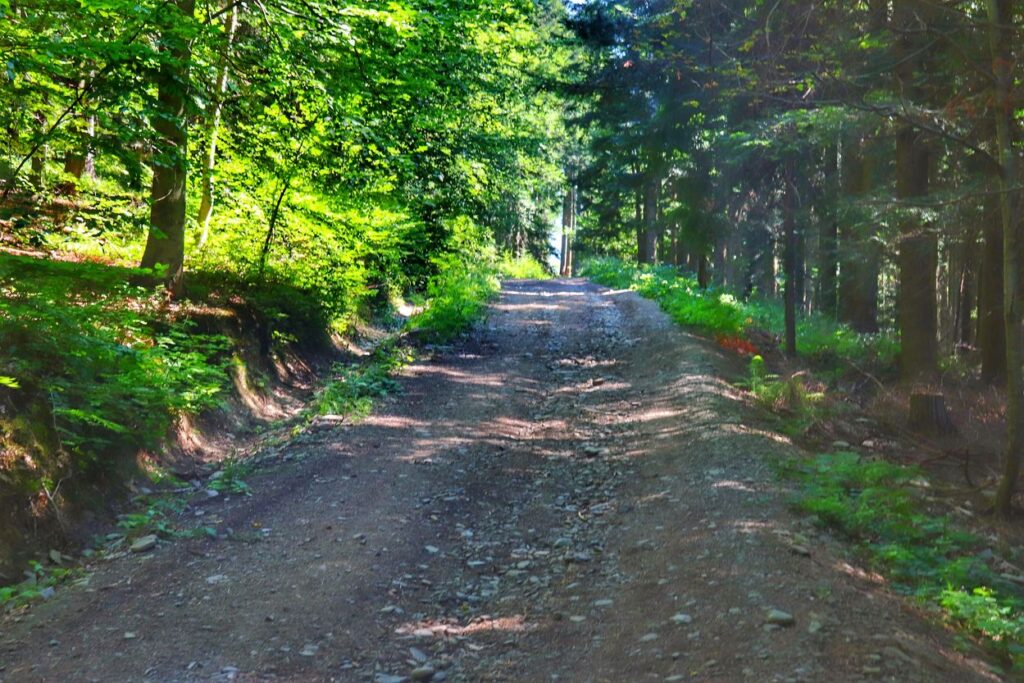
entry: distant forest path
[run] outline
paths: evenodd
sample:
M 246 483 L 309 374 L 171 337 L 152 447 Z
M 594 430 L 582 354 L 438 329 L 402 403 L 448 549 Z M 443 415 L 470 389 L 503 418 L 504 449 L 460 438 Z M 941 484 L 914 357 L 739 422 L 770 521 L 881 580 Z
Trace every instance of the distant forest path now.
M 757 416 L 721 377 L 727 361 L 715 347 L 680 330 L 650 301 L 578 280 L 510 281 L 485 322 L 464 340 L 406 368 L 399 379 L 404 390 L 359 424 L 312 429 L 282 450 L 282 462 L 264 467 L 250 480 L 254 495 L 197 499 L 186 514 L 207 520 L 234 540 L 181 541 L 107 563 L 82 587 L 69 587 L 20 618 L 0 620 L 0 681 L 550 681 L 995 681 L 981 663 L 956 653 L 951 632 L 845 560 L 840 545 L 789 511 L 769 461 L 794 449 L 784 439 L 759 427 Z

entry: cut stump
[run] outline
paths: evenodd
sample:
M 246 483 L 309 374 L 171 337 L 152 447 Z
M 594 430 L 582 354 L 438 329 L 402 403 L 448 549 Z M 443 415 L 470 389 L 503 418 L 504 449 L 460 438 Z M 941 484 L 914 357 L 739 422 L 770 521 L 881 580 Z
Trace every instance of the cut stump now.
M 930 435 L 943 436 L 954 434 L 958 431 L 950 418 L 942 394 L 916 393 L 910 396 L 910 404 L 909 427 L 913 430 Z

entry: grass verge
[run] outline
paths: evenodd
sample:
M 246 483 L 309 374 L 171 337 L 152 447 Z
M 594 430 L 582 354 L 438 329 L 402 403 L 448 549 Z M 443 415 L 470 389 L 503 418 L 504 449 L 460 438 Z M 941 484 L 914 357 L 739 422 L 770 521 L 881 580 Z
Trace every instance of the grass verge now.
M 617 289 L 630 289 L 657 302 L 675 321 L 713 335 L 722 346 L 752 353 L 768 349 L 756 349 L 742 338 L 758 328 L 778 337 L 784 330 L 783 308 L 779 302 L 757 299 L 743 301 L 727 291 L 715 288 L 701 289 L 695 278 L 669 266 L 639 266 L 612 258 L 595 258 L 584 263 L 581 274 L 600 284 Z M 817 363 L 834 364 L 837 360 L 844 359 L 867 365 L 893 366 L 899 350 L 898 341 L 889 334 L 861 334 L 822 315 L 801 316 L 797 328 L 797 349 L 799 354 Z
M 800 486 L 793 502 L 796 508 L 812 515 L 819 525 L 836 531 L 857 548 L 873 568 L 885 576 L 895 591 L 915 598 L 942 612 L 946 619 L 980 641 L 989 650 L 999 656 L 1006 667 L 1018 675 L 1024 672 L 1024 595 L 1020 583 L 1023 578 L 1006 573 L 1006 561 L 997 557 L 987 540 L 961 529 L 948 516 L 931 514 L 923 497 L 929 487 L 920 470 L 879 460 L 867 460 L 852 452 L 841 452 L 804 459 L 790 459 L 780 466 L 781 475 Z

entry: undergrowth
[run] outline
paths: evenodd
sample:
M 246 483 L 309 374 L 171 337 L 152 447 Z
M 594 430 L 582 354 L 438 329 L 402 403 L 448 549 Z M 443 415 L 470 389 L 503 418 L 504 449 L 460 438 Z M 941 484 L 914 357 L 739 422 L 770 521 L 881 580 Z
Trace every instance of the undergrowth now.
M 500 290 L 496 252 L 489 238 L 480 228 L 467 221 L 453 221 L 448 252 L 433 258 L 436 274 L 429 280 L 427 288 L 428 306 L 409 321 L 410 329 L 422 330 L 428 340 L 439 343 L 450 340 L 483 316 L 487 304 Z
M 24 574 L 25 578 L 18 583 L 6 586 L 0 586 L 0 607 L 18 607 L 39 599 L 49 597 L 59 585 L 82 576 L 82 570 L 78 567 L 73 566 L 67 567 L 53 564 L 45 565 L 38 561 L 32 561 Z
M 828 401 L 824 392 L 810 385 L 806 374 L 801 372 L 785 377 L 769 372 L 762 356 L 756 354 L 750 358 L 748 369 L 748 378 L 744 381 L 737 382 L 737 386 L 748 390 L 756 403 L 770 412 L 783 418 L 778 425 L 779 429 L 790 436 L 795 436 L 803 433 L 816 421 L 830 414 L 836 408 Z
M 584 262 L 581 273 L 599 284 L 618 289 L 630 289 L 657 302 L 677 323 L 696 328 L 727 341 L 756 329 L 764 330 L 775 336 L 784 332 L 784 314 L 780 302 L 758 299 L 743 301 L 727 291 L 713 287 L 702 290 L 694 277 L 683 273 L 671 266 L 639 266 L 613 258 L 595 258 Z M 842 359 L 873 365 L 892 366 L 898 353 L 898 342 L 888 334 L 860 334 L 846 326 L 820 315 L 801 316 L 797 328 L 797 350 L 800 355 L 821 363 L 832 363 Z
M 991 554 L 983 539 L 956 526 L 948 517 L 929 513 L 918 491 L 928 488 L 920 470 L 883 461 L 863 459 L 857 453 L 839 452 L 802 460 L 788 460 L 782 466 L 782 475 L 800 483 L 794 505 L 813 516 L 822 525 L 833 529 L 858 546 L 875 569 L 887 576 L 896 591 L 915 597 L 942 610 L 948 619 L 974 636 L 999 655 L 1018 673 L 1024 672 L 1024 598 L 1019 587 L 991 567 Z
M 507 255 L 498 262 L 497 268 L 501 278 L 508 279 L 548 279 L 552 277 L 550 269 L 532 256 L 526 255 L 517 258 Z
M 168 313 L 163 297 L 157 292 L 128 284 L 132 271 L 105 266 L 54 262 L 0 255 L 0 373 L 13 379 L 0 389 L 0 402 L 15 408 L 36 404 L 38 414 L 26 415 L 20 410 L 7 411 L 3 430 L 29 450 L 21 460 L 11 464 L 5 473 L 29 493 L 45 484 L 47 465 L 38 455 L 44 451 L 69 461 L 75 470 L 86 474 L 112 467 L 117 456 L 158 445 L 178 414 L 195 413 L 217 405 L 227 384 L 228 338 L 197 331 L 194 321 Z M 47 439 L 55 441 L 41 449 Z
M 330 378 L 318 393 L 311 406 L 310 413 L 316 415 L 342 415 L 357 419 L 363 418 L 371 412 L 374 400 L 399 391 L 401 387 L 391 375 L 413 359 L 409 350 L 390 341 L 376 348 L 368 361 L 335 366 Z

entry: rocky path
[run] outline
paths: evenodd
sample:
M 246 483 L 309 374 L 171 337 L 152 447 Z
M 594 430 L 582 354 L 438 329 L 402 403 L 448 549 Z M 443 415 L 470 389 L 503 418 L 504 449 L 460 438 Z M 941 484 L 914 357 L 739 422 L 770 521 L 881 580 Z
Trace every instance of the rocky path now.
M 488 319 L 466 342 L 404 371 L 404 392 L 359 425 L 316 430 L 293 442 L 252 480 L 252 497 L 197 498 L 186 513 L 217 527 L 223 540 L 180 542 L 106 563 L 81 587 L 69 588 L 25 615 L 0 621 L 0 681 L 616 681 L 995 681 L 981 662 L 957 652 L 952 635 L 909 603 L 890 595 L 879 580 L 843 558 L 842 547 L 788 511 L 769 469 L 769 458 L 791 451 L 784 439 L 763 430 L 715 370 L 722 362 L 716 350 L 673 326 L 650 301 L 572 280 L 510 283 Z

